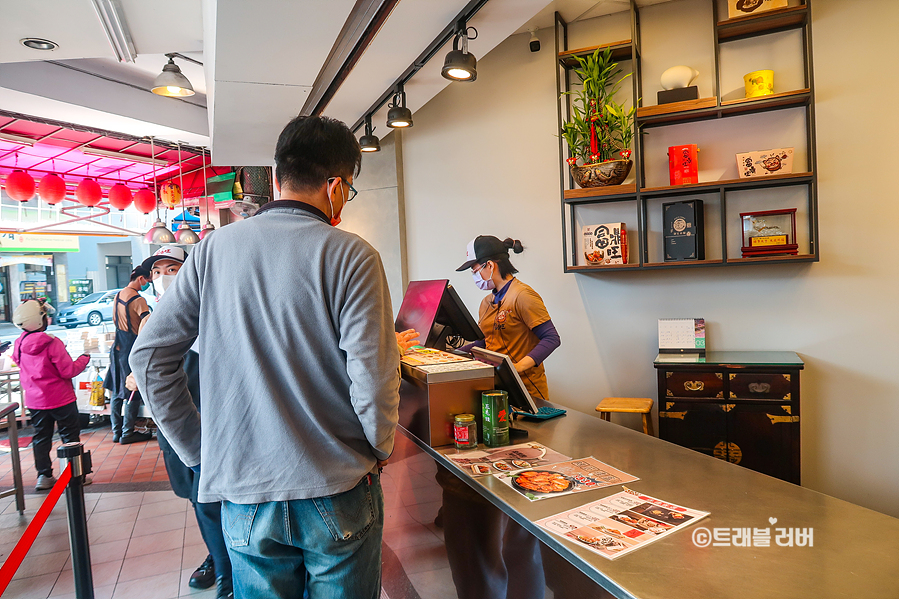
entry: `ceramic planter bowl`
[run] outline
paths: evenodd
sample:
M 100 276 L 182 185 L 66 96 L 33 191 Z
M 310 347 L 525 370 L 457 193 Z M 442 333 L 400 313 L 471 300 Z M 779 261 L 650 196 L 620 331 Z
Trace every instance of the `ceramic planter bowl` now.
M 574 178 L 578 185 L 583 188 L 616 185 L 621 184 L 627 177 L 633 165 L 633 160 L 613 160 L 600 163 L 591 164 L 580 166 L 572 166 L 571 171 Z

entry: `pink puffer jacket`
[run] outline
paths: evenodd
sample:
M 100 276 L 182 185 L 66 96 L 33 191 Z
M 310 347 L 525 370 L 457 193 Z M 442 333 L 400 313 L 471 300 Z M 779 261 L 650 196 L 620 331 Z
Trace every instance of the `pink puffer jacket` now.
M 90 359 L 86 354 L 73 361 L 67 352 L 64 344 L 61 340 L 43 332 L 26 333 L 16 339 L 12 356 L 14 361 L 19 365 L 21 385 L 24 392 L 24 402 L 27 408 L 40 410 L 57 408 L 71 403 L 76 400 L 72 379 L 85 369 Z

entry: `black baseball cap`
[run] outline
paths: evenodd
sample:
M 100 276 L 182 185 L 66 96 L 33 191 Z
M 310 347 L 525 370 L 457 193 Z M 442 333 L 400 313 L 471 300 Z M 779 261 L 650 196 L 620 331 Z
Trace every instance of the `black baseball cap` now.
M 495 236 L 481 235 L 472 240 L 467 246 L 466 261 L 463 265 L 456 269 L 457 273 L 466 270 L 479 263 L 483 263 L 489 260 L 496 260 L 504 257 L 509 258 L 508 249 L 503 242 Z

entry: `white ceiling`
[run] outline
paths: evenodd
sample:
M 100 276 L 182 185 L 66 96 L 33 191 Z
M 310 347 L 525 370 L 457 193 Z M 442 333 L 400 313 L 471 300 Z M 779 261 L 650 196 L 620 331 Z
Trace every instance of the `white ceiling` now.
M 0 0 L 0 109 L 143 135 L 156 135 L 206 146 L 211 141 L 215 164 L 271 164 L 275 142 L 285 123 L 299 113 L 334 43 L 355 4 L 355 0 L 253 0 L 119 0 L 138 55 L 136 63 L 118 63 L 90 0 Z M 324 111 L 350 124 L 354 124 L 469 2 L 465 0 L 401 0 Z M 490 0 L 470 21 L 480 32 L 469 48 L 480 59 L 507 37 L 532 27 L 551 27 L 556 9 L 568 23 L 628 9 L 628 0 Z M 147 90 L 165 63 L 167 52 L 179 52 L 204 63 L 205 67 L 175 59 L 198 93 L 183 100 L 157 97 Z M 414 112 L 451 83 L 439 76 L 446 46 L 406 86 L 407 104 Z M 60 43 L 59 49 L 48 53 L 25 48 L 18 42 L 22 37 L 41 37 Z M 386 107 L 372 118 L 382 136 L 386 112 Z M 636 0 L 641 7 L 668 0 Z

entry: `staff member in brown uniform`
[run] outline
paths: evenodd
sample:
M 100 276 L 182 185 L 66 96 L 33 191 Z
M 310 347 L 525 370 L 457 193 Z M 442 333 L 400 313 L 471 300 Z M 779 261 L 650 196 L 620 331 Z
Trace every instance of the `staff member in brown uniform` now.
M 492 236 L 479 236 L 468 244 L 466 262 L 456 270 L 460 272 L 470 268 L 475 283 L 480 289 L 493 292 L 482 300 L 479 310 L 479 325 L 486 338 L 472 345 L 509 355 L 532 397 L 549 401 L 549 395 L 543 361 L 562 343 L 541 298 L 532 288 L 514 277 L 518 272 L 509 260 L 509 248 L 517 254 L 524 251 L 520 241 L 507 238 L 503 242 Z
M 436 478 L 443 489 L 443 504 L 437 520 L 442 520 L 448 557 L 458 598 L 463 599 L 542 599 L 545 594 L 545 579 L 539 543 L 536 538 L 443 467 L 439 467 Z M 479 325 L 487 339 L 472 344 L 509 355 L 532 397 L 548 400 L 548 391 L 542 362 L 561 342 L 541 298 L 534 290 L 514 277 L 517 271 L 509 260 L 509 248 L 518 254 L 524 250 L 520 242 L 510 239 L 502 241 L 492 236 L 479 236 L 468 244 L 466 261 L 457 271 L 471 269 L 475 284 L 484 291 L 493 291 L 480 303 Z
M 110 352 L 110 367 L 103 386 L 110 390 L 112 398 L 110 414 L 113 432 L 113 442 L 125 444 L 150 441 L 152 434 L 135 432 L 134 425 L 140 408 L 140 397 L 136 392 L 130 402 L 131 393 L 125 386 L 126 377 L 131 373 L 129 356 L 141 323 L 151 313 L 146 301 L 139 292 L 148 288 L 151 277 L 150 271 L 140 265 L 132 271 L 129 284 L 117 293 L 114 302 L 113 319 L 116 329 L 115 340 Z

